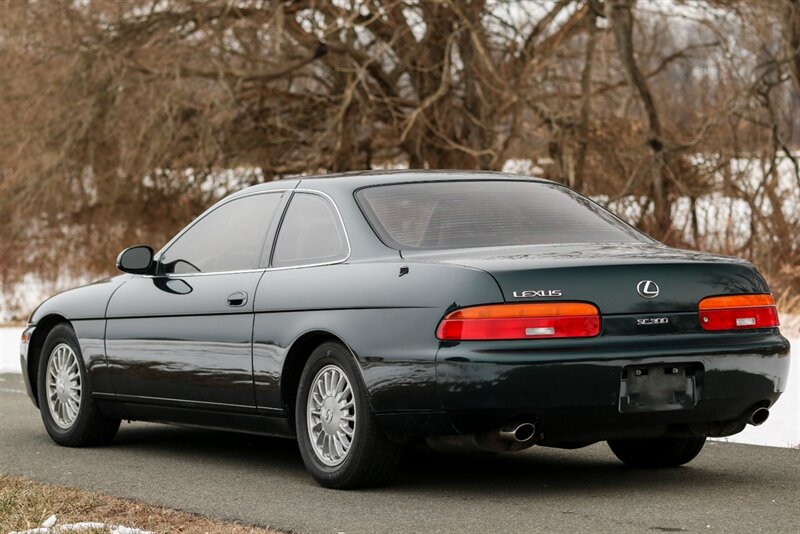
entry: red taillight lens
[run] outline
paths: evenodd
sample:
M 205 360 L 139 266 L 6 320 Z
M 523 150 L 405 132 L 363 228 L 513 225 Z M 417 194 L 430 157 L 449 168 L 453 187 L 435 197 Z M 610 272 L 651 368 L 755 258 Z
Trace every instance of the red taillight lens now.
M 461 309 L 450 313 L 439 324 L 436 335 L 438 339 L 452 341 L 475 340 L 542 339 L 551 338 L 590 337 L 600 334 L 600 319 L 598 309 L 592 304 L 576 302 L 559 303 L 511 304 L 488 305 Z
M 754 295 L 739 295 L 712 297 L 703 299 L 699 304 L 699 315 L 702 328 L 709 331 L 733 330 L 776 327 L 780 325 L 773 297 L 768 294 L 756 294 Z

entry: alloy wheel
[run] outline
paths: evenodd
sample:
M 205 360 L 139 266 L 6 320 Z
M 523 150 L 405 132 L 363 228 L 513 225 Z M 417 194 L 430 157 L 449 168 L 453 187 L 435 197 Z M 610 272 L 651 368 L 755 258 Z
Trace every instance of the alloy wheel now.
M 69 429 L 74 423 L 79 413 L 81 402 L 81 378 L 79 364 L 76 353 L 67 343 L 59 343 L 52 351 L 48 362 L 46 379 L 47 389 L 47 401 L 50 413 L 54 422 L 62 429 Z
M 349 379 L 341 368 L 335 365 L 328 365 L 319 370 L 312 382 L 306 406 L 306 416 L 309 438 L 316 457 L 326 466 L 337 466 L 345 460 L 353 442 L 356 425 L 356 406 L 354 394 Z

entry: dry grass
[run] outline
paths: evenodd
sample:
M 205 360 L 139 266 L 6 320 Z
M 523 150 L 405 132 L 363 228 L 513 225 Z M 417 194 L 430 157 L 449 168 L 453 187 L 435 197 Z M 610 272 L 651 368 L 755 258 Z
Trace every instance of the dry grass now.
M 216 533 L 242 534 L 247 533 L 268 534 L 274 531 L 233 523 L 226 522 L 158 506 L 112 497 L 98 493 L 38 483 L 23 478 L 0 475 L 0 533 L 24 530 L 37 527 L 52 514 L 57 515 L 57 525 L 89 521 L 104 523 L 108 525 L 120 525 L 155 532 Z

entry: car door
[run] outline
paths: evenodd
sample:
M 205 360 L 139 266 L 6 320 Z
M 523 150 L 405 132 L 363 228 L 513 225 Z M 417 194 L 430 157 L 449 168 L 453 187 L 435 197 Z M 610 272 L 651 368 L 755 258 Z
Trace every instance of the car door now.
M 235 198 L 217 205 L 200 217 L 169 243 L 155 259 L 157 265 L 155 275 L 135 275 L 113 294 L 107 309 L 106 350 L 113 388 L 118 399 L 130 402 L 173 405 L 228 411 L 254 410 L 251 349 L 254 299 L 257 286 L 264 272 L 259 263 L 274 218 L 281 203 L 283 192 L 266 192 Z

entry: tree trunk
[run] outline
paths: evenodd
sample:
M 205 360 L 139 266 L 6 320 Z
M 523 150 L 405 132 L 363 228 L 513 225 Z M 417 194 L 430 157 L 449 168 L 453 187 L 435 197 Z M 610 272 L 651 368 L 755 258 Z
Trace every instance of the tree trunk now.
M 607 16 L 610 21 L 619 58 L 622 64 L 629 82 L 637 93 L 646 114 L 648 126 L 648 145 L 652 153 L 651 180 L 654 209 L 654 232 L 661 237 L 667 235 L 671 225 L 671 207 L 667 195 L 664 171 L 665 166 L 661 125 L 655 102 L 645 77 L 638 66 L 634 55 L 633 34 L 633 19 L 632 10 L 635 0 L 608 0 L 607 5 Z
M 800 0 L 785 0 L 786 4 L 784 23 L 785 40 L 790 62 L 790 67 L 796 87 L 797 91 L 800 92 Z
M 597 32 L 596 21 L 597 17 L 594 8 L 590 8 L 589 18 L 584 56 L 584 66 L 581 76 L 580 84 L 581 90 L 581 102 L 578 133 L 579 139 L 575 164 L 574 177 L 570 186 L 579 191 L 583 191 L 584 183 L 584 171 L 588 141 L 589 124 L 591 111 L 592 71 Z

